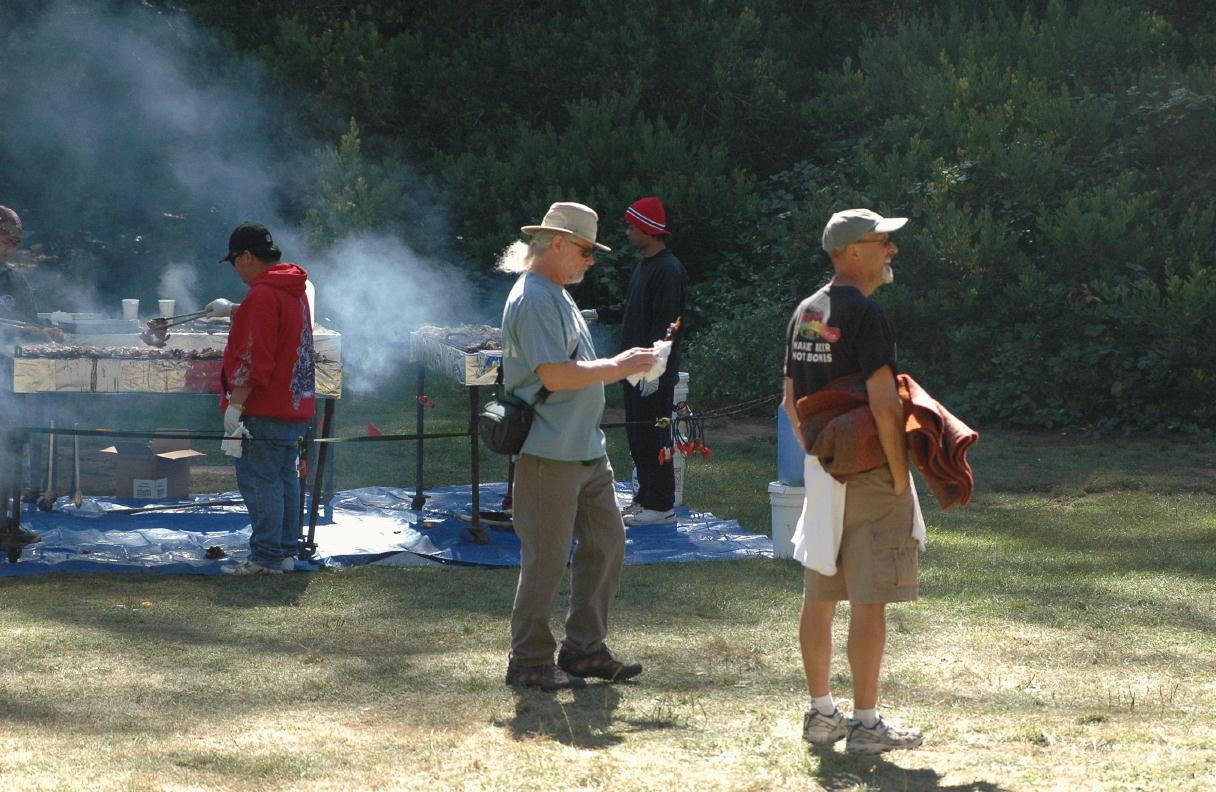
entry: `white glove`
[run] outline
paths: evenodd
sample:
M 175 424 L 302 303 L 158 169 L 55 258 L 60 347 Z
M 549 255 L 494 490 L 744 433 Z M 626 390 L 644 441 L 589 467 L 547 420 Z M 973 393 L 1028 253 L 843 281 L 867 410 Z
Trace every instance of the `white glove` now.
M 234 435 L 241 423 L 243 408 L 230 403 L 226 409 L 224 415 L 224 427 L 225 435 L 230 437 Z
M 221 443 L 221 448 L 226 455 L 236 458 L 241 458 L 243 451 L 243 438 L 247 438 L 252 439 L 252 435 L 246 427 L 242 424 L 238 424 L 237 429 L 229 434 Z
M 582 317 L 587 321 L 598 321 L 598 313 L 596 309 L 584 309 L 580 311 Z
M 239 305 L 239 303 L 235 303 L 223 298 L 219 298 L 210 302 L 205 307 L 210 317 L 230 317 L 232 313 Z
M 648 397 L 657 391 L 659 384 L 659 379 L 653 380 L 642 380 L 638 385 L 639 393 L 642 398 Z

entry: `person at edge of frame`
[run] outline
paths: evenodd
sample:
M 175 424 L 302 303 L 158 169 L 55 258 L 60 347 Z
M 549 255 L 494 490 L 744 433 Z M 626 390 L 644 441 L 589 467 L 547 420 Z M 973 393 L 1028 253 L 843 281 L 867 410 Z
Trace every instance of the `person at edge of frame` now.
M 64 334 L 60 327 L 38 325 L 36 298 L 24 272 L 34 265 L 29 261 L 19 262 L 15 259 L 24 237 L 24 227 L 19 213 L 7 206 L 0 205 L 0 318 L 25 323 L 20 326 L 0 326 L 0 343 L 7 345 L 30 341 L 63 342 Z M 22 463 L 18 442 L 1 451 L 4 468 L 3 478 L 15 482 L 20 475 L 22 481 L 22 500 L 28 503 L 36 501 L 40 494 L 34 471 L 30 468 L 31 460 L 41 458 L 41 437 L 30 436 L 28 456 Z M 5 424 L 45 425 L 51 416 L 45 404 L 4 399 L 1 418 Z M 36 533 L 20 528 L 17 532 L 27 544 L 40 540 Z

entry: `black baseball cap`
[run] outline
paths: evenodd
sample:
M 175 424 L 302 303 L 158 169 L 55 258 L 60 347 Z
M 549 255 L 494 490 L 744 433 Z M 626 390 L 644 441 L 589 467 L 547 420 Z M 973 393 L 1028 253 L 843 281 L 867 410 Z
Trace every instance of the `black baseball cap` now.
M 274 243 L 270 231 L 263 225 L 251 222 L 244 222 L 235 229 L 230 236 L 228 247 L 228 254 L 219 261 L 231 263 L 241 252 L 250 251 L 260 259 L 276 261 L 281 258 L 281 251 Z

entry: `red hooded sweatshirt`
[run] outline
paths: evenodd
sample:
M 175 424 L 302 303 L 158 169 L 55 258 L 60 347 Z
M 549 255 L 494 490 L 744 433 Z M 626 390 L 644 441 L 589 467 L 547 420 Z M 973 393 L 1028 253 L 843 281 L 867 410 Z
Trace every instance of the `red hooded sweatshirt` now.
M 227 408 L 227 394 L 234 388 L 248 385 L 253 389 L 245 403 L 244 414 L 296 423 L 307 422 L 315 413 L 315 360 L 311 318 L 305 294 L 306 271 L 296 264 L 283 262 L 269 267 L 255 278 L 245 298 L 234 312 L 221 369 L 221 411 Z

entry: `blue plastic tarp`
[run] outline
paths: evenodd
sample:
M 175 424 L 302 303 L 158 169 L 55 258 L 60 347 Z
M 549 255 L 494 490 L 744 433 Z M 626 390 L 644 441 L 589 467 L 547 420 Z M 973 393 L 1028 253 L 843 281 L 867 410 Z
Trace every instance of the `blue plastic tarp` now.
M 237 493 L 230 492 L 173 502 L 88 498 L 78 510 L 67 498 L 60 498 L 51 512 L 42 512 L 28 504 L 23 512 L 23 527 L 40 535 L 41 541 L 26 547 L 18 564 L 0 562 L 0 576 L 30 575 L 51 572 L 81 572 L 218 574 L 222 564 L 248 557 L 249 519 Z M 387 561 L 405 554 L 419 563 L 508 568 L 519 564 L 519 542 L 510 528 L 482 523 L 491 541 L 484 545 L 476 544 L 468 530 L 472 496 L 469 485 L 453 485 L 426 491 L 427 500 L 422 510 L 411 510 L 414 491 L 400 488 L 372 487 L 339 492 L 332 501 L 332 520 L 316 526 L 317 566 L 342 567 Z M 737 522 L 681 507 L 677 509 L 678 523 L 627 528 L 626 563 L 636 564 L 772 557 L 770 538 L 742 531 Z M 505 491 L 504 483 L 481 485 L 480 496 L 481 513 L 497 508 Z M 150 505 L 161 506 L 173 504 L 194 504 L 188 509 L 121 514 L 117 510 Z M 616 492 L 622 504 L 629 499 L 629 485 L 619 481 Z M 211 547 L 223 553 L 221 561 L 205 558 Z M 214 505 L 225 500 L 238 501 L 236 505 Z

